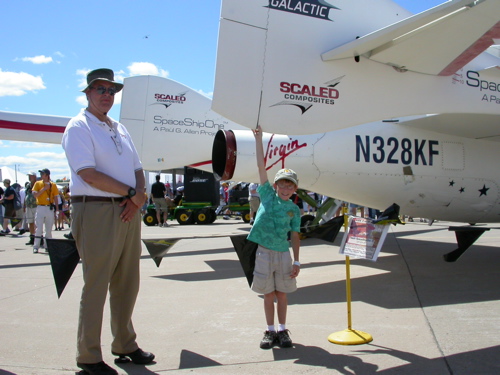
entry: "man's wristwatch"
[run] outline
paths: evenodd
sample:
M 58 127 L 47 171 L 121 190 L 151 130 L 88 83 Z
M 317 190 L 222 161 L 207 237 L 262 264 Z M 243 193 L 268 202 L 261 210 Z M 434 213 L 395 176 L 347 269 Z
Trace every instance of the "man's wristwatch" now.
M 136 190 L 134 188 L 130 187 L 128 190 L 128 193 L 127 198 L 131 198 L 135 196 L 136 194 Z

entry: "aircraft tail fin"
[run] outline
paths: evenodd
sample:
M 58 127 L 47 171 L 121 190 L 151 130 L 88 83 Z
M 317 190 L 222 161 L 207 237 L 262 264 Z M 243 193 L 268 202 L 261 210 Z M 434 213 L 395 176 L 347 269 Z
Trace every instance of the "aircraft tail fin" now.
M 141 159 L 145 170 L 158 171 L 191 166 L 204 170 L 211 171 L 211 149 L 213 138 L 218 130 L 240 127 L 210 110 L 211 100 L 192 89 L 171 79 L 154 76 L 137 76 L 124 79 L 125 88 L 122 99 L 120 121 L 126 126 L 132 137 Z

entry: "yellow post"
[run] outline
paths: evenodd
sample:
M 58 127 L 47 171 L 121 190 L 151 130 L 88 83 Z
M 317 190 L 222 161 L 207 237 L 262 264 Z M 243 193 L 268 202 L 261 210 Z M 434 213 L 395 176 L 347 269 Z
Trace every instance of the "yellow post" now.
M 333 333 L 328 336 L 328 341 L 336 344 L 345 345 L 356 345 L 369 343 L 373 340 L 372 336 L 368 333 L 352 329 L 351 310 L 351 290 L 350 267 L 350 260 L 349 256 L 346 256 L 346 286 L 347 308 L 347 312 L 348 328 L 345 330 Z M 344 226 L 347 231 L 347 222 L 348 224 L 347 216 L 345 213 L 346 208 L 344 208 L 344 219 L 345 217 Z

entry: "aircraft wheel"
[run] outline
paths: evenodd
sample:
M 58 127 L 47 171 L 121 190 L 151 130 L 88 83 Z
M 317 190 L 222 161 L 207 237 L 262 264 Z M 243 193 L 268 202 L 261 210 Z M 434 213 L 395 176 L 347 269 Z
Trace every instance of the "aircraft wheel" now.
M 212 216 L 211 217 L 211 213 L 209 209 L 202 209 L 200 210 L 195 212 L 195 220 L 197 224 L 209 224 Z
M 184 210 L 185 209 L 181 209 L 176 211 L 176 219 L 180 225 L 185 225 L 192 224 L 194 221 L 194 216 L 192 211 Z
M 156 215 L 154 215 L 150 213 L 146 213 L 143 217 L 143 222 L 148 226 L 153 226 L 157 224 L 157 220 Z
M 301 218 L 301 233 L 307 233 L 311 231 L 311 225 L 316 216 L 312 215 L 303 215 Z

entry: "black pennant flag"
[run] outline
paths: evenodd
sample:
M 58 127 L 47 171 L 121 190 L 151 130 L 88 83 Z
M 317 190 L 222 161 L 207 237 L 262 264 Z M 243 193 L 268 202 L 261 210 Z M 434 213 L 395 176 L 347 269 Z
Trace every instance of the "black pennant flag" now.
M 395 225 L 398 224 L 404 224 L 399 218 L 399 216 L 400 206 L 395 203 L 392 204 L 392 205 L 387 208 L 384 212 L 379 215 L 378 216 L 376 220 L 373 220 L 373 224 L 378 224 L 382 225 L 391 224 Z
M 333 218 L 327 222 L 316 226 L 308 227 L 313 229 L 305 232 L 301 232 L 301 236 L 312 238 L 317 238 L 329 242 L 334 242 L 335 239 L 344 223 L 344 216 L 340 216 Z
M 173 239 L 142 239 L 148 251 L 158 267 L 159 267 L 162 260 L 164 256 L 170 249 L 174 245 L 182 238 L 177 238 Z
M 80 259 L 77 249 L 75 241 L 67 239 L 51 239 L 45 238 L 49 255 L 51 266 L 58 295 L 59 298 L 72 275 Z
M 71 239 L 46 239 L 48 251 L 52 270 L 59 299 L 80 260 L 75 241 Z M 159 267 L 163 257 L 177 241 L 181 240 L 179 239 L 161 239 L 143 240 L 146 246 L 148 251 L 158 267 Z
M 258 246 L 258 244 L 247 239 L 247 234 L 243 234 L 245 235 L 230 236 L 230 238 L 236 251 L 249 285 L 251 287 L 253 280 L 253 273 L 255 266 L 256 251 Z

